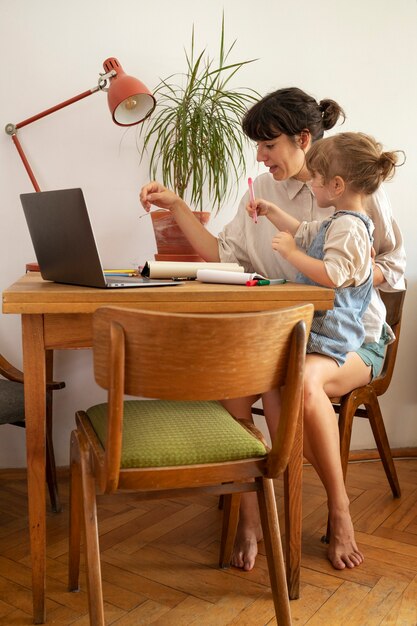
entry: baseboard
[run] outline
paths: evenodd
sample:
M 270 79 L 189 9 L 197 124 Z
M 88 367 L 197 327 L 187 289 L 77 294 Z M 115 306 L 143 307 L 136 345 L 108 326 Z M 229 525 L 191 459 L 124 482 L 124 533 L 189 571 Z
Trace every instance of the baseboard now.
M 26 467 L 22 467 L 18 468 L 0 468 L 0 475 L 1 479 L 6 480 L 4 479 L 13 480 L 18 480 L 26 477 Z M 57 472 L 57 478 L 64 478 L 69 476 L 69 466 L 64 466 L 56 468 Z
M 366 449 L 364 450 L 354 450 L 350 451 L 349 456 L 349 462 L 353 462 L 366 461 L 377 460 L 381 458 L 377 449 Z M 392 457 L 397 459 L 402 458 L 417 458 L 417 447 L 408 447 L 406 448 L 391 448 Z

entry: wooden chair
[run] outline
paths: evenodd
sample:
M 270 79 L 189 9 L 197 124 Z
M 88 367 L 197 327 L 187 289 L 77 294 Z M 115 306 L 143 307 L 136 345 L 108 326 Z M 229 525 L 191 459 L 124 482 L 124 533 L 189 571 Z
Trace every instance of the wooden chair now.
M 406 291 L 394 292 L 385 292 L 379 291 L 386 308 L 386 318 L 396 337 L 395 341 L 387 347 L 385 359 L 381 373 L 369 384 L 354 390 L 342 397 L 332 399 L 335 411 L 339 416 L 340 445 L 343 473 L 346 478 L 349 455 L 353 418 L 358 417 L 368 419 L 372 430 L 384 469 L 394 497 L 401 497 L 401 491 L 386 432 L 378 398 L 386 392 L 390 384 L 394 369 L 400 336 L 403 305 Z
M 280 625 L 289 625 L 291 620 L 282 548 L 272 479 L 282 474 L 287 465 L 301 408 L 306 335 L 312 319 L 313 305 L 304 305 L 276 311 L 235 314 L 184 314 L 149 312 L 111 307 L 99 309 L 94 315 L 94 367 L 97 384 L 108 390 L 108 402 L 76 413 L 77 428 L 71 435 L 70 461 L 71 469 L 69 570 L 69 590 L 78 590 L 81 530 L 84 526 L 90 623 L 99 626 L 104 625 L 104 618 L 96 506 L 96 491 L 107 494 L 134 489 L 144 498 L 179 497 L 200 493 L 225 495 L 220 560 L 220 567 L 229 567 L 238 518 L 240 492 L 257 492 L 275 610 Z M 264 392 L 277 386 L 285 386 L 279 432 L 270 452 L 251 431 L 230 416 L 216 400 Z M 124 394 L 157 400 L 124 400 Z
M 0 354 L 0 374 L 5 378 L 0 380 L 0 425 L 9 424 L 21 427 L 25 427 L 24 393 L 23 378 L 23 373 L 12 365 Z M 59 497 L 52 434 L 52 399 L 53 391 L 64 388 L 65 382 L 51 382 L 47 383 L 46 396 L 46 476 L 52 510 L 55 512 L 60 512 L 61 508 Z

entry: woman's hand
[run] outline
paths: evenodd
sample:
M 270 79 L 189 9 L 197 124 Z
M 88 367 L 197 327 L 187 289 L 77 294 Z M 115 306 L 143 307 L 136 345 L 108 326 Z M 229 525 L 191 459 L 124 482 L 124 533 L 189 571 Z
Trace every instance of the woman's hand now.
M 279 231 L 275 236 L 272 241 L 272 247 L 275 251 L 279 252 L 284 259 L 288 259 L 293 252 L 297 250 L 297 247 L 294 238 L 290 233 L 286 232 Z
M 380 268 L 376 263 L 376 252 L 373 246 L 371 249 L 371 260 L 373 275 L 373 286 L 376 287 L 382 284 L 385 280 L 384 274 Z
M 161 184 L 155 181 L 153 181 L 142 187 L 139 196 L 140 201 L 145 211 L 149 212 L 152 205 L 154 205 L 160 208 L 165 209 L 172 210 L 180 200 L 179 196 L 165 187 Z

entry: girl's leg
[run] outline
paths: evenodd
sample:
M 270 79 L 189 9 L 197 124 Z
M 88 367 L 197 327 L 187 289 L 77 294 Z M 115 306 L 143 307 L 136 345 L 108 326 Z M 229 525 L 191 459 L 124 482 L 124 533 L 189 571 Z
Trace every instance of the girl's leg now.
M 370 379 L 370 367 L 366 366 L 356 353 L 350 353 L 344 365 L 340 368 L 331 358 L 316 354 L 308 354 L 306 360 L 304 414 L 304 454 L 316 470 L 326 490 L 328 501 L 331 534 L 328 552 L 328 558 L 336 569 L 352 568 L 363 562 L 363 556 L 357 547 L 354 536 L 354 532 L 349 510 L 349 502 L 343 478 L 340 455 L 338 423 L 329 398 L 342 395 L 359 386 L 366 384 Z

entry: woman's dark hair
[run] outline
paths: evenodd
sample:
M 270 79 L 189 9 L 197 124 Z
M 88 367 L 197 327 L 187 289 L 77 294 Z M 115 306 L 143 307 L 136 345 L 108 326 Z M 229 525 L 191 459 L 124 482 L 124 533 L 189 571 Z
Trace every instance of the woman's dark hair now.
M 345 120 L 344 110 L 334 101 L 327 98 L 318 102 L 299 88 L 292 87 L 280 89 L 265 96 L 247 111 L 242 122 L 242 127 L 245 134 L 254 141 L 267 141 L 273 139 L 283 133 L 288 136 L 293 137 L 305 129 L 309 130 L 313 141 L 320 139 L 325 131 L 334 127 L 340 117 Z

